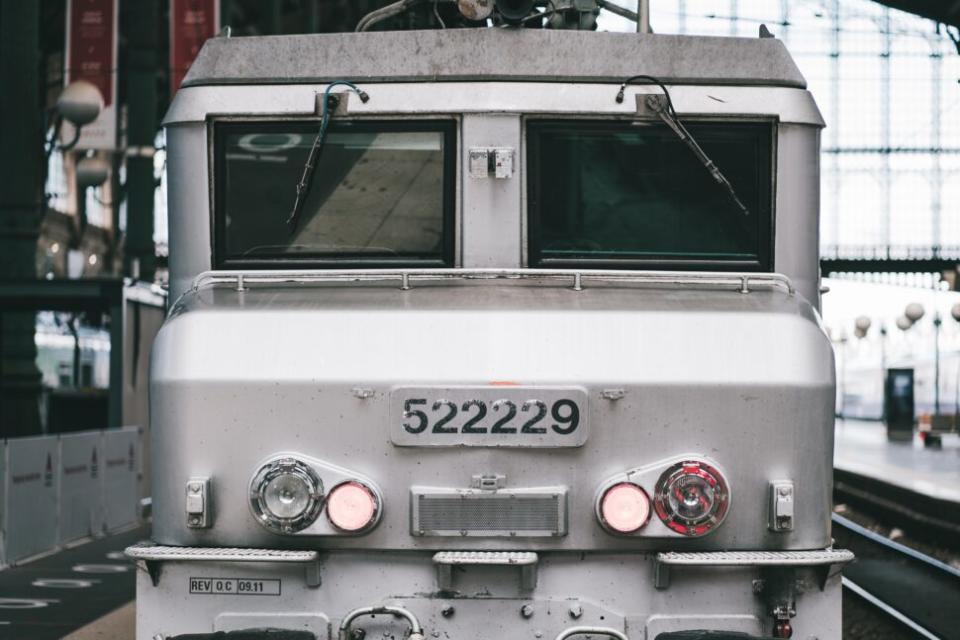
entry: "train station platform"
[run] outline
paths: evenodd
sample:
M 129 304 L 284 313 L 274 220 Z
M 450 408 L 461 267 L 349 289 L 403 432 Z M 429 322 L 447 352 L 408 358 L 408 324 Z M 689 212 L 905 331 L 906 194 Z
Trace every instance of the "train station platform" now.
M 122 553 L 126 547 L 149 537 L 149 527 L 137 527 L 107 537 L 90 540 L 0 571 L 0 639 L 5 640 L 128 640 L 133 637 L 133 602 L 135 595 L 135 565 Z
M 943 435 L 941 448 L 927 448 L 917 433 L 910 441 L 892 441 L 888 439 L 885 425 L 878 421 L 848 420 L 837 419 L 834 464 L 835 500 L 868 507 L 873 512 L 882 512 L 896 522 L 911 522 L 930 533 L 945 537 L 960 535 L 960 436 L 953 434 Z
M 912 441 L 888 441 L 886 427 L 882 422 L 842 419 L 837 421 L 834 465 L 836 469 L 870 477 L 929 497 L 960 503 L 960 436 L 955 434 L 944 436 L 942 449 L 926 448 L 917 433 Z

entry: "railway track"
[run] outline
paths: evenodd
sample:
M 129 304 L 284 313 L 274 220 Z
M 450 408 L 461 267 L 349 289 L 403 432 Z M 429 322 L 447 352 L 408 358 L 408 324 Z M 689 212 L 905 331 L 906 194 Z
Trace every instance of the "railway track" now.
M 837 546 L 852 550 L 858 559 L 844 569 L 843 585 L 846 596 L 855 598 L 874 611 L 883 615 L 890 624 L 899 628 L 904 637 L 939 639 L 960 638 L 960 571 L 915 550 L 887 539 L 835 513 L 833 517 L 833 535 Z
M 839 469 L 834 469 L 834 499 L 836 504 L 847 504 L 859 512 L 869 515 L 889 524 L 895 524 L 914 538 L 941 547 L 960 551 L 960 503 L 936 498 L 867 476 Z

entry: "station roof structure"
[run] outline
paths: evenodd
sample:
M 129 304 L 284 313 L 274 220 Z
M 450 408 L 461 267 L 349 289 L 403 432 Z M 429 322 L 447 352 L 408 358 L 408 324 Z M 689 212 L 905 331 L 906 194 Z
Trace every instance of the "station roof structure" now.
M 476 28 L 462 29 L 248 37 L 239 38 L 217 37 L 206 42 L 182 85 L 322 83 L 338 79 L 371 82 L 495 80 L 507 81 L 618 82 L 638 74 L 650 75 L 670 84 L 766 85 L 805 88 L 807 83 L 781 41 L 774 38 L 739 38 L 523 29 Z
M 874 0 L 879 3 L 889 7 L 907 12 L 951 26 L 960 28 L 960 0 Z

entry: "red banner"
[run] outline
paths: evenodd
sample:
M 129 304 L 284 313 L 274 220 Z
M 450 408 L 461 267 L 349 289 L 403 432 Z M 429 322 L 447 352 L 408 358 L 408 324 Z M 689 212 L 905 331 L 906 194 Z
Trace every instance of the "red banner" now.
M 92 83 L 101 91 L 106 107 L 113 103 L 114 44 L 115 24 L 114 0 L 71 0 L 69 15 L 69 41 L 67 75 L 67 83 L 82 79 Z
M 65 84 L 80 80 L 90 82 L 98 88 L 104 100 L 104 107 L 96 120 L 83 127 L 76 149 L 113 149 L 116 145 L 116 116 L 117 4 L 117 0 L 67 0 L 67 28 L 66 65 Z M 72 139 L 72 129 L 65 123 L 63 134 L 66 140 Z
M 219 0 L 170 0 L 170 68 L 171 96 L 175 93 L 206 39 L 216 36 L 219 23 Z

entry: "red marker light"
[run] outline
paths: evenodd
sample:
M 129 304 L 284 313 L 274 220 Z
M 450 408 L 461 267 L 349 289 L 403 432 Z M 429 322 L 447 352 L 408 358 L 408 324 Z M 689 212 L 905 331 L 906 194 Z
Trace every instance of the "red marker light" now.
M 611 531 L 624 534 L 633 533 L 645 525 L 650 515 L 650 501 L 644 490 L 639 486 L 629 482 L 622 482 L 609 487 L 600 498 L 598 512 L 602 524 Z
M 326 507 L 328 519 L 337 528 L 346 532 L 359 532 L 373 525 L 379 516 L 380 506 L 379 500 L 372 490 L 360 482 L 349 481 L 336 486 L 327 496 Z

